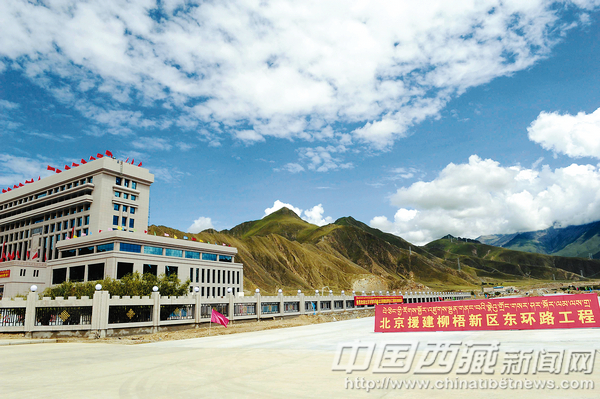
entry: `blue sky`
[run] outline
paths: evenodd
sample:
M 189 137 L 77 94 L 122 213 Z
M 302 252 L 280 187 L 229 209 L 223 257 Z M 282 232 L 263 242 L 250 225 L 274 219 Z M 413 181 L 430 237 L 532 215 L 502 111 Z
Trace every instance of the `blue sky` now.
M 135 158 L 157 176 L 152 189 L 150 222 L 195 232 L 208 227 L 223 229 L 262 217 L 286 204 L 310 222 L 322 225 L 348 215 L 420 245 L 449 233 L 469 237 L 600 221 L 600 81 L 598 77 L 600 18 L 600 1 L 483 1 L 479 2 L 357 1 L 234 1 L 210 2 L 134 0 L 127 2 L 49 0 L 32 3 L 22 1 L 0 2 L 0 141 L 0 185 L 9 186 L 46 172 L 46 165 L 60 166 L 108 149 L 120 158 Z

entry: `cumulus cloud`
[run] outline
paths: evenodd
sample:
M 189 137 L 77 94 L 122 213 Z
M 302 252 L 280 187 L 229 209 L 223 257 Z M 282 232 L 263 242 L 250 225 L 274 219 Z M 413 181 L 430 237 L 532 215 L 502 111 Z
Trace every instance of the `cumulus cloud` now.
M 4 154 L 0 154 L 0 186 L 11 186 L 17 185 L 33 178 L 37 180 L 39 176 L 43 177 L 48 176 L 55 173 L 47 170 L 48 163 L 41 160 Z
M 188 227 L 187 232 L 195 234 L 207 229 L 212 228 L 213 228 L 213 224 L 212 223 L 211 218 L 205 217 L 198 217 L 200 218 L 196 219 L 190 227 Z
M 265 213 L 263 217 L 268 216 L 268 215 L 277 211 L 285 207 L 293 211 L 300 217 L 303 211 L 299 208 L 287 203 L 285 203 L 279 200 L 276 200 L 273 205 L 272 207 L 268 208 L 265 209 Z
M 540 144 L 543 148 L 559 153 L 565 154 L 571 157 L 589 157 L 600 158 L 600 108 L 590 114 L 582 112 L 575 115 L 542 112 L 531 124 L 528 128 L 528 133 L 530 140 Z
M 595 1 L 575 0 L 569 8 L 546 0 L 500 2 L 496 0 L 431 2 L 378 0 L 369 2 L 340 0 L 299 2 L 288 0 L 265 2 L 219 1 L 195 5 L 183 0 L 88 1 L 65 0 L 58 2 L 3 1 L 0 6 L 3 22 L 0 26 L 0 69 L 16 68 L 66 104 L 70 104 L 91 120 L 121 134 L 135 128 L 154 127 L 160 129 L 174 121 L 183 128 L 195 129 L 199 126 L 222 126 L 205 136 L 213 146 L 220 142 L 212 136 L 225 134 L 250 144 L 268 137 L 309 140 L 340 140 L 341 135 L 380 150 L 388 149 L 396 139 L 407 136 L 411 127 L 427 118 L 438 116 L 448 101 L 470 88 L 529 67 L 546 55 L 567 30 L 589 22 L 585 16 L 597 6 Z M 322 171 L 340 168 L 348 163 L 333 162 L 333 168 L 324 160 L 309 170 Z M 350 132 L 335 131 L 340 124 L 359 126 Z M 155 115 L 158 108 L 167 115 Z
M 277 199 L 274 203 L 273 207 L 265 209 L 265 213 L 264 217 L 284 207 L 285 207 L 293 211 L 304 220 L 308 222 L 319 226 L 323 226 L 333 222 L 333 218 L 329 216 L 323 217 L 324 211 L 322 204 L 318 204 L 307 210 L 303 210 L 288 203 L 284 203 Z
M 370 226 L 396 234 L 416 244 L 423 244 L 439 238 L 446 234 L 460 235 L 474 238 L 482 235 L 544 229 L 556 224 L 562 225 L 585 224 L 600 219 L 600 165 L 573 165 L 553 170 L 546 164 L 539 169 L 530 169 L 519 166 L 501 166 L 498 162 L 472 155 L 466 164 L 448 164 L 436 178 L 430 181 L 418 181 L 407 187 L 403 187 L 391 196 L 391 204 L 399 208 L 392 221 L 384 216 L 377 216 L 370 221 Z

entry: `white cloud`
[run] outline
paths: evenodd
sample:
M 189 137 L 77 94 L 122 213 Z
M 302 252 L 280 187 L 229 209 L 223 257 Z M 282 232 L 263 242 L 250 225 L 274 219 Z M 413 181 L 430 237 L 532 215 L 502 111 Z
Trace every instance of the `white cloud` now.
M 332 217 L 328 216 L 323 218 L 324 209 L 322 205 L 323 204 L 319 204 L 308 210 L 304 211 L 304 219 L 310 223 L 320 226 L 324 226 L 324 225 L 332 223 L 333 221 Z
M 399 208 L 392 221 L 383 216 L 377 216 L 371 220 L 370 225 L 398 235 L 417 244 L 423 244 L 448 234 L 464 236 L 475 238 L 481 235 L 545 229 L 557 223 L 561 225 L 585 224 L 600 219 L 600 165 L 573 165 L 552 170 L 545 164 L 540 170 L 528 169 L 518 165 L 505 167 L 490 159 L 482 159 L 473 154 L 466 164 L 448 164 L 433 181 L 419 181 L 407 187 L 403 187 L 391 196 L 391 204 Z
M 562 153 L 572 157 L 592 157 L 600 159 L 600 108 L 590 114 L 582 112 L 574 115 L 542 112 L 535 121 L 532 122 L 528 129 L 529 139 L 539 144 L 544 148 L 558 153 Z
M 288 163 L 281 168 L 277 168 L 274 170 L 278 171 L 285 170 L 291 173 L 299 173 L 306 170 L 305 169 L 304 167 L 297 163 Z
M 307 210 L 303 210 L 288 203 L 285 203 L 279 200 L 276 200 L 273 205 L 273 207 L 265 209 L 265 214 L 263 217 L 267 216 L 272 213 L 277 211 L 282 208 L 285 207 L 293 211 L 300 217 L 304 220 L 315 225 L 322 226 L 333 222 L 333 218 L 329 216 L 323 217 L 324 209 L 322 204 L 318 204 Z
M 171 150 L 172 146 L 166 139 L 160 138 L 144 137 L 140 137 L 135 140 L 131 143 L 133 147 L 137 149 L 150 151 L 155 150 L 162 150 L 167 151 Z
M 265 212 L 264 217 L 285 207 L 293 211 L 299 216 L 303 213 L 302 209 L 295 207 L 293 205 L 286 203 L 281 202 L 283 201 L 277 200 L 276 200 L 271 208 L 266 208 L 264 212 Z
M 514 1 L 431 1 L 425 7 L 421 1 L 333 1 L 204 2 L 194 7 L 183 1 L 158 2 L 153 0 L 111 1 L 88 1 L 65 0 L 40 2 L 0 1 L 0 55 L 3 68 L 17 68 L 66 104 L 71 104 L 87 117 L 122 134 L 133 128 L 155 127 L 163 130 L 170 123 L 168 117 L 157 116 L 146 108 L 159 104 L 179 126 L 191 129 L 213 123 L 225 126 L 205 137 L 211 146 L 220 144 L 212 135 L 229 134 L 241 141 L 254 142 L 270 137 L 309 140 L 339 140 L 341 133 L 349 140 L 385 151 L 396 139 L 407 136 L 411 127 L 429 117 L 437 117 L 448 101 L 470 88 L 527 68 L 549 53 L 552 46 L 572 27 L 589 23 L 586 17 L 598 3 L 594 1 L 577 0 L 569 7 L 546 0 Z M 333 131 L 341 122 L 360 126 L 351 133 Z M 312 170 L 330 170 L 325 161 Z M 338 168 L 348 164 L 333 162 Z M 129 108 L 134 102 L 142 107 Z
M 0 108 L 11 110 L 18 108 L 19 108 L 20 105 L 18 103 L 14 103 L 9 101 L 0 99 Z
M 341 169 L 349 169 L 353 168 L 353 164 L 350 162 L 344 163 L 342 157 L 335 157 L 331 154 L 339 153 L 343 153 L 347 151 L 346 147 L 339 145 L 341 146 L 333 146 L 309 148 L 306 147 L 298 149 L 300 161 L 306 163 L 309 170 L 320 172 L 324 172 Z
M 47 170 L 48 163 L 41 160 L 4 154 L 0 154 L 0 186 L 12 187 L 32 178 L 37 181 L 38 177 L 45 177 L 55 173 Z
M 188 227 L 187 232 L 192 233 L 198 233 L 204 230 L 211 228 L 213 228 L 213 224 L 212 223 L 211 218 L 205 217 L 198 217 L 200 218 L 196 219 L 190 227 Z

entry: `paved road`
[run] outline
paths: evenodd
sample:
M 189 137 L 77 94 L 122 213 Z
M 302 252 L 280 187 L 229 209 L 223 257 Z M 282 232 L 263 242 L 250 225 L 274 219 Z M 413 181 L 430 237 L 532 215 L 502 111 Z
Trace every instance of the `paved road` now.
M 138 345 L 120 345 L 100 343 L 59 343 L 0 347 L 0 398 L 42 397 L 47 398 L 191 398 L 202 397 L 237 398 L 241 397 L 286 398 L 305 397 L 312 398 L 365 397 L 372 398 L 405 396 L 412 398 L 462 398 L 466 396 L 493 398 L 523 397 L 532 398 L 600 398 L 600 360 L 596 359 L 595 372 L 591 374 L 550 375 L 546 373 L 517 376 L 513 379 L 592 380 L 597 388 L 593 390 L 489 390 L 415 389 L 410 392 L 387 389 L 380 390 L 348 389 L 346 378 L 356 384 L 356 378 L 379 380 L 390 377 L 400 380 L 425 380 L 433 383 L 438 379 L 445 379 L 447 375 L 423 375 L 405 374 L 373 374 L 373 368 L 351 374 L 331 370 L 338 344 L 359 341 L 364 344 L 375 343 L 377 348 L 371 364 L 376 363 L 377 351 L 389 343 L 420 343 L 413 366 L 421 360 L 426 352 L 421 349 L 428 343 L 462 342 L 465 349 L 467 343 L 488 344 L 498 341 L 501 353 L 492 378 L 499 381 L 505 376 L 499 375 L 505 350 L 577 350 L 600 349 L 600 329 L 560 330 L 373 334 L 373 317 L 331 323 L 240 334 Z M 489 377 L 471 374 L 457 377 L 470 380 Z M 341 364 L 348 364 L 348 357 L 345 351 Z M 451 373 L 448 378 L 455 381 L 457 374 Z M 357 364 L 364 359 L 360 354 Z

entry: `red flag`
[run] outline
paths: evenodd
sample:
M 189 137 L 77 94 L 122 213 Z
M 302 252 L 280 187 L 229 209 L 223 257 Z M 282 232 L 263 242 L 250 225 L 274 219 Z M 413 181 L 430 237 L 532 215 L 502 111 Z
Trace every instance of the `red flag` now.
M 19 183 L 19 187 L 23 187 L 25 185 L 23 183 Z
M 192 241 L 196 241 L 198 240 L 194 237 L 192 237 Z
M 129 157 L 128 157 L 125 162 L 126 163 L 128 163 Z
M 36 259 L 38 256 L 38 252 L 36 252 L 31 259 L 32 260 Z
M 97 159 L 93 157 L 95 156 L 90 156 L 90 161 Z
M 45 252 L 44 257 L 44 262 L 48 261 L 47 260 L 47 255 Z
M 133 158 L 131 164 L 133 165 L 134 164 L 134 160 Z
M 74 225 L 72 228 L 71 234 L 71 238 L 74 238 Z
M 16 185 L 14 185 L 13 188 L 14 189 L 18 188 L 18 186 Z
M 53 171 L 57 170 L 55 168 L 49 165 L 47 166 L 47 170 Z
M 39 176 L 38 179 L 38 181 L 41 180 L 41 176 Z
M 142 166 L 142 162 L 141 161 L 138 165 L 138 167 L 141 167 Z
M 13 190 L 9 187 L 8 186 L 7 191 L 11 191 Z
M 99 153 L 95 156 L 99 159 L 103 157 L 103 155 Z
M 30 259 L 30 251 L 27 251 L 27 255 L 26 258 L 29 259 Z
M 211 318 L 211 322 L 214 322 L 222 325 L 226 327 L 229 321 L 229 319 L 225 317 L 225 316 L 213 309 L 212 308 Z
M 70 170 L 70 167 L 67 165 L 65 165 L 64 168 L 64 170 Z
M 20 254 L 18 250 L 16 252 L 16 256 L 17 260 L 20 260 Z
M 105 154 L 108 156 L 113 157 L 113 155 L 111 151 L 107 150 L 106 150 Z
M 74 167 L 78 167 L 80 165 L 74 162 L 72 162 L 72 166 Z
M 14 260 L 15 256 L 14 250 L 12 254 L 9 254 L 8 259 L 10 260 Z
M 82 158 L 81 160 L 81 164 L 86 164 L 87 162 L 88 161 L 84 161 L 86 160 Z
M 56 173 L 61 173 L 62 171 L 60 169 L 56 169 Z
M 2 193 L 6 193 L 7 192 L 6 189 L 2 189 Z

